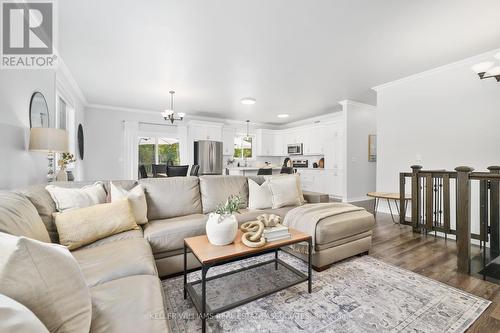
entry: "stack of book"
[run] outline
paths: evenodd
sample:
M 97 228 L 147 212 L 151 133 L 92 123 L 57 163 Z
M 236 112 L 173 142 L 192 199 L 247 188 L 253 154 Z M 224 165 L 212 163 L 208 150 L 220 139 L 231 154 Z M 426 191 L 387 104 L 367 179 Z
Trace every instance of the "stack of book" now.
M 273 227 L 269 227 L 264 229 L 263 235 L 267 242 L 271 242 L 279 240 L 287 239 L 291 238 L 291 236 L 289 232 L 288 227 L 280 224 L 278 225 Z

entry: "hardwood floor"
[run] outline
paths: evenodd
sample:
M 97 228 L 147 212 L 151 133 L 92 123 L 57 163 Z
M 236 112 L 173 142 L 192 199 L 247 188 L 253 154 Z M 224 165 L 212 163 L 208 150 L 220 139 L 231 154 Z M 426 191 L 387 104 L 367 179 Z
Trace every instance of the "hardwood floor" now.
M 476 322 L 471 326 L 468 332 L 500 332 L 500 285 L 457 272 L 456 257 L 456 244 L 454 240 L 446 241 L 442 238 L 436 238 L 430 235 L 426 236 L 412 232 L 411 227 L 393 223 L 389 214 L 377 213 L 376 226 L 374 231 L 372 247 L 370 255 L 383 261 L 412 271 L 481 297 L 492 301 L 492 303 Z M 356 204 L 372 210 L 372 202 L 364 202 Z M 478 252 L 478 247 L 473 250 Z

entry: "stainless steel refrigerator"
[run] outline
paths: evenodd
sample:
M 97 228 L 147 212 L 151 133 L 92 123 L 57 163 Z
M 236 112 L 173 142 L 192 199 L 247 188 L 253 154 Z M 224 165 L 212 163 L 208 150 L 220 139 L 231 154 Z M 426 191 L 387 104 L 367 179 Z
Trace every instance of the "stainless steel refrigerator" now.
M 223 146 L 222 142 L 214 141 L 201 140 L 194 142 L 194 164 L 200 165 L 199 175 L 221 175 L 223 167 Z

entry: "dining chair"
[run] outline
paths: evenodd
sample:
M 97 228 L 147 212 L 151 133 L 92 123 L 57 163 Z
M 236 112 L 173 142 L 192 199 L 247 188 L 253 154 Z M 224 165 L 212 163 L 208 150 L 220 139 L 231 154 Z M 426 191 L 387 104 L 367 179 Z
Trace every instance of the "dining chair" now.
M 198 176 L 200 166 L 198 165 L 192 165 L 190 173 L 190 176 Z
M 260 168 L 257 173 L 257 175 L 272 175 L 272 168 Z
M 164 164 L 152 164 L 153 177 L 157 178 L 160 177 L 161 177 L 167 174 L 167 166 Z M 161 175 L 162 174 L 164 175 Z
M 146 167 L 144 165 L 140 165 L 139 168 L 139 173 L 140 179 L 147 178 L 148 178 Z
M 187 176 L 189 165 L 184 165 L 180 166 L 167 166 L 167 177 L 183 177 Z
M 282 167 L 280 173 L 281 174 L 293 174 L 294 172 L 292 167 Z

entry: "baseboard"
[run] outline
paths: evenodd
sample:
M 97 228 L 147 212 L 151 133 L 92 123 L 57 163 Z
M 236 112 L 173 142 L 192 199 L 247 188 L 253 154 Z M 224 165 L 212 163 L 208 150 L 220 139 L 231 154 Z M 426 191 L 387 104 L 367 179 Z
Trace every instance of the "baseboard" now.
M 364 196 L 360 197 L 348 198 L 347 202 L 358 202 L 362 201 L 373 200 L 373 198 L 367 196 Z

